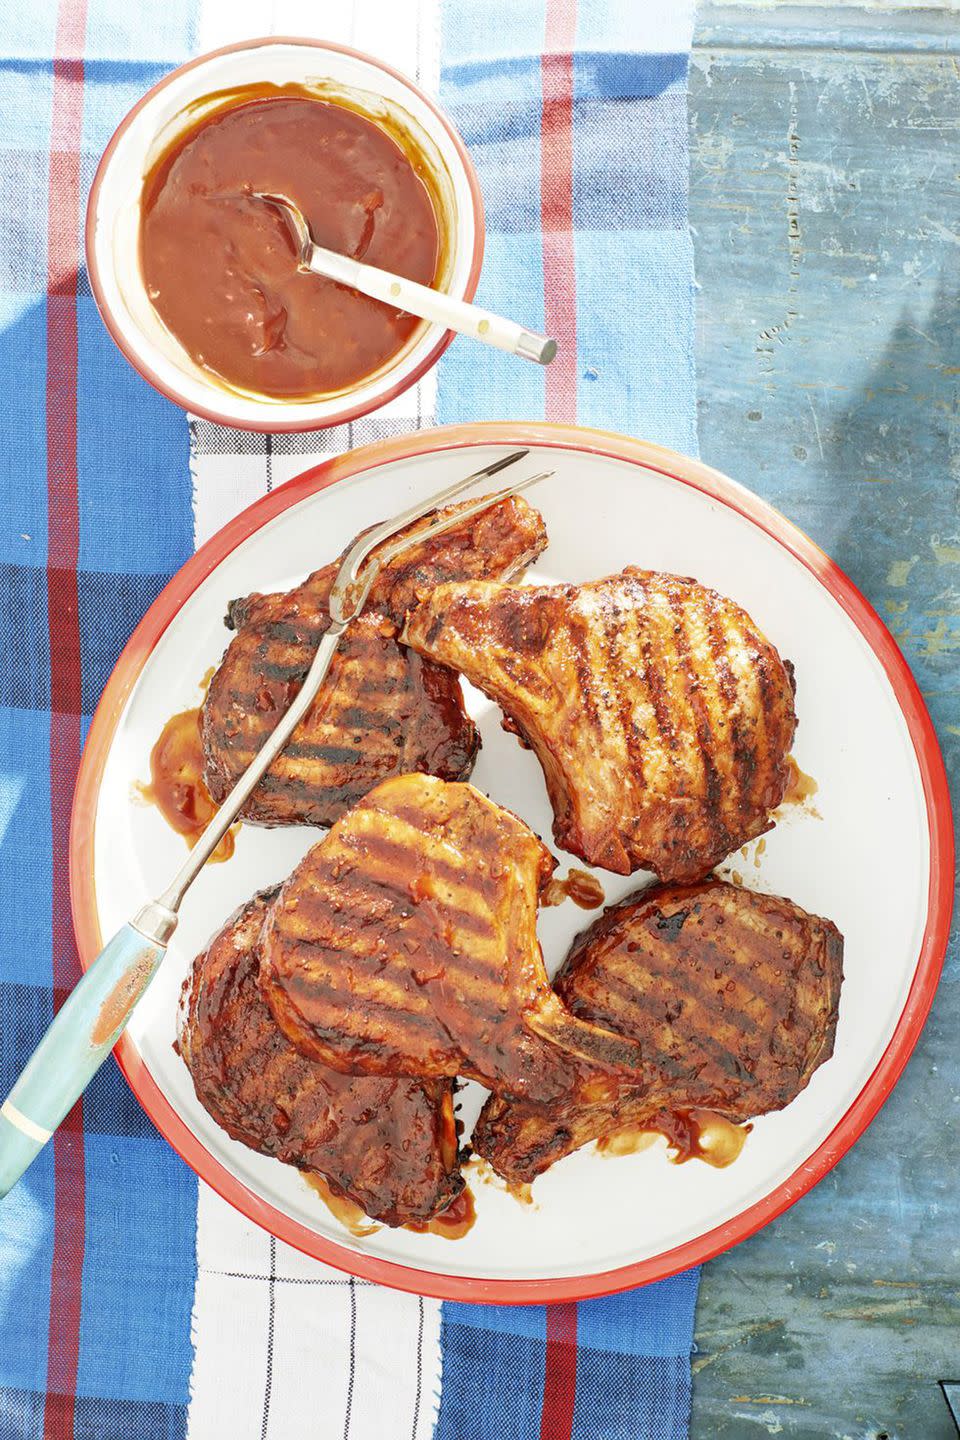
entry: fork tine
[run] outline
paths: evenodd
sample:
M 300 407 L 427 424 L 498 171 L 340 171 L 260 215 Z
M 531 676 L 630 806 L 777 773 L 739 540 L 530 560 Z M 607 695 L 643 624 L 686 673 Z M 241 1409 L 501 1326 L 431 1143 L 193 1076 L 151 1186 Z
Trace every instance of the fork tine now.
M 356 575 L 361 564 L 381 542 L 443 504 L 481 480 L 492 476 L 527 455 L 530 451 L 525 447 L 502 457 L 480 470 L 424 499 L 397 515 L 373 527 L 369 532 L 358 539 L 345 556 L 341 573 Z
M 331 587 L 328 599 L 328 610 L 334 623 L 342 626 L 361 612 L 376 576 L 386 562 L 426 536 L 442 532 L 484 510 L 504 498 L 526 488 L 554 472 L 544 472 L 494 494 L 482 497 L 441 521 L 436 520 L 415 537 L 407 537 L 390 544 L 383 544 L 415 521 L 427 515 L 478 481 L 495 474 L 528 454 L 528 448 L 507 455 L 376 526 L 355 541 L 346 553 Z M 366 566 L 372 552 L 381 547 L 381 552 Z
M 456 513 L 438 521 L 413 537 L 400 539 L 382 548 L 377 558 L 380 565 L 384 565 L 408 548 L 440 533 L 490 508 L 502 500 L 519 493 L 554 475 L 555 471 L 546 471 L 524 479 L 495 493 L 480 497 L 473 504 L 458 509 Z

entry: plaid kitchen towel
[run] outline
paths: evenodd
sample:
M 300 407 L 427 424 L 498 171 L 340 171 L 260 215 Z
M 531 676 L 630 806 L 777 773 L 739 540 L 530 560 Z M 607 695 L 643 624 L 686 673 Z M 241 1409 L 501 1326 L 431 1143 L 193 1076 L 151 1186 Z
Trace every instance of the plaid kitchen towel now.
M 665 0 L 448 0 L 360 0 L 335 6 L 178 0 L 140 8 L 109 0 L 50 0 L 37 6 L 5 5 L 0 61 L 0 192 L 7 222 L 0 238 L 0 344 L 7 383 L 0 602 L 5 648 L 0 749 L 0 1094 L 7 1088 L 77 973 L 67 894 L 67 828 L 72 785 L 88 718 L 124 639 L 172 570 L 237 509 L 321 456 L 377 436 L 445 420 L 543 416 L 628 430 L 691 452 L 695 448 L 690 241 L 686 225 L 686 74 L 690 7 Z M 629 1440 L 686 1434 L 695 1274 L 599 1302 L 513 1309 L 447 1304 L 386 1292 L 313 1263 L 257 1230 L 197 1181 L 149 1125 L 111 1063 L 0 1211 L 0 1438 L 81 1436 L 109 1440 L 190 1435 L 205 1440 L 297 1435 L 458 1440 Z M 246 437 L 196 421 L 189 439 L 182 415 L 146 388 L 116 352 L 97 318 L 81 260 L 82 207 L 97 158 L 117 121 L 149 84 L 190 53 L 265 31 L 322 34 L 376 52 L 436 91 L 457 119 L 477 164 L 488 210 L 487 254 L 479 299 L 559 335 L 562 354 L 547 372 L 456 342 L 436 372 L 386 410 L 342 430 L 304 437 Z

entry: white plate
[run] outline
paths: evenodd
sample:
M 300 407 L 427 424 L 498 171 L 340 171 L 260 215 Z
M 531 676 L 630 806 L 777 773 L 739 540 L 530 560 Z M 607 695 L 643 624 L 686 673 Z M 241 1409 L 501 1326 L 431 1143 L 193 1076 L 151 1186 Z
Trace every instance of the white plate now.
M 130 1023 L 120 1060 L 153 1119 L 198 1171 L 255 1220 L 324 1260 L 397 1286 L 463 1298 L 526 1300 L 595 1294 L 672 1273 L 750 1234 L 816 1181 L 860 1133 L 892 1086 L 919 1032 L 939 975 L 950 912 L 950 820 L 942 764 L 926 712 L 893 641 L 848 581 L 812 544 L 754 497 L 695 462 L 637 442 L 570 429 L 500 425 L 435 431 L 355 452 L 282 488 L 248 511 L 194 558 L 160 597 L 123 655 L 93 724 L 78 791 L 72 854 L 75 916 L 85 964 L 142 899 L 161 890 L 184 855 L 183 844 L 155 811 L 132 800 L 132 784 L 147 775 L 150 749 L 169 715 L 198 703 L 200 678 L 219 660 L 228 638 L 222 622 L 228 600 L 252 590 L 286 589 L 333 556 L 362 528 L 489 461 L 506 445 L 535 442 L 527 466 L 556 468 L 556 476 L 531 493 L 549 528 L 550 547 L 529 578 L 583 581 L 635 564 L 693 576 L 740 602 L 797 671 L 797 764 L 817 781 L 816 808 L 793 808 L 766 838 L 729 862 L 750 886 L 783 895 L 837 923 L 845 937 L 845 975 L 834 1055 L 787 1110 L 758 1119 L 739 1159 L 726 1170 L 669 1162 L 663 1142 L 640 1154 L 607 1159 L 590 1146 L 556 1165 L 534 1184 L 534 1206 L 521 1205 L 495 1183 L 473 1183 L 477 1224 L 460 1242 L 388 1228 L 359 1241 L 346 1234 L 296 1172 L 229 1139 L 198 1104 L 187 1071 L 172 1049 L 178 990 L 189 962 L 231 911 L 257 888 L 284 877 L 321 831 L 242 827 L 232 861 L 209 868 L 193 886 L 167 961 Z M 550 840 L 551 815 L 538 762 L 499 726 L 500 712 L 474 690 L 467 693 L 484 745 L 471 780 Z M 540 915 L 540 936 L 551 973 L 588 917 L 570 902 Z M 647 880 L 597 872 L 612 902 Z M 465 1106 L 471 1120 L 484 1093 L 471 1084 Z

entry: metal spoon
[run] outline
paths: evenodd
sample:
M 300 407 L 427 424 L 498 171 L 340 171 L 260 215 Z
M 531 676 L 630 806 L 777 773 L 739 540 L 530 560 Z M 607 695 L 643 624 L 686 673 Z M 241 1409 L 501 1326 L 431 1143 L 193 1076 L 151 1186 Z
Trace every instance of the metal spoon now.
M 279 193 L 253 192 L 253 197 L 272 205 L 284 218 L 297 246 L 299 267 L 353 288 L 363 294 L 428 321 L 543 365 L 549 364 L 557 352 L 557 342 L 528 330 L 516 323 L 434 289 L 315 244 L 304 214 L 290 198 Z

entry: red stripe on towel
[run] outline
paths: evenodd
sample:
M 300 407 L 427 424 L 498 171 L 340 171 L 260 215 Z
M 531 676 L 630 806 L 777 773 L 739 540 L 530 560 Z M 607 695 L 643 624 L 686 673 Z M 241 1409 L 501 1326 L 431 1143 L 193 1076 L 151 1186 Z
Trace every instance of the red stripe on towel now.
M 541 1419 L 540 1440 L 571 1440 L 576 1397 L 577 1353 L 577 1302 L 553 1303 L 546 1306 L 546 1359 L 543 1403 Z
M 76 983 L 80 972 L 73 936 L 68 883 L 69 812 L 80 754 L 82 697 L 77 572 L 79 533 L 77 466 L 77 370 L 78 362 L 77 277 L 81 220 L 80 152 L 83 105 L 83 55 L 86 27 L 86 0 L 60 0 L 54 58 L 48 206 L 47 355 L 46 398 L 48 538 L 47 586 L 50 665 L 50 801 L 53 878 L 52 899 L 52 985 L 61 995 Z M 78 1102 L 54 1136 L 55 1201 L 44 1440 L 72 1440 L 79 1351 L 85 1203 L 82 1104 Z
M 544 325 L 546 333 L 558 340 L 558 353 L 545 372 L 546 401 L 545 414 L 548 421 L 575 421 L 577 408 L 576 285 L 573 222 L 573 51 L 575 46 L 576 0 L 546 0 L 545 46 L 542 58 L 541 221 L 543 240 Z

